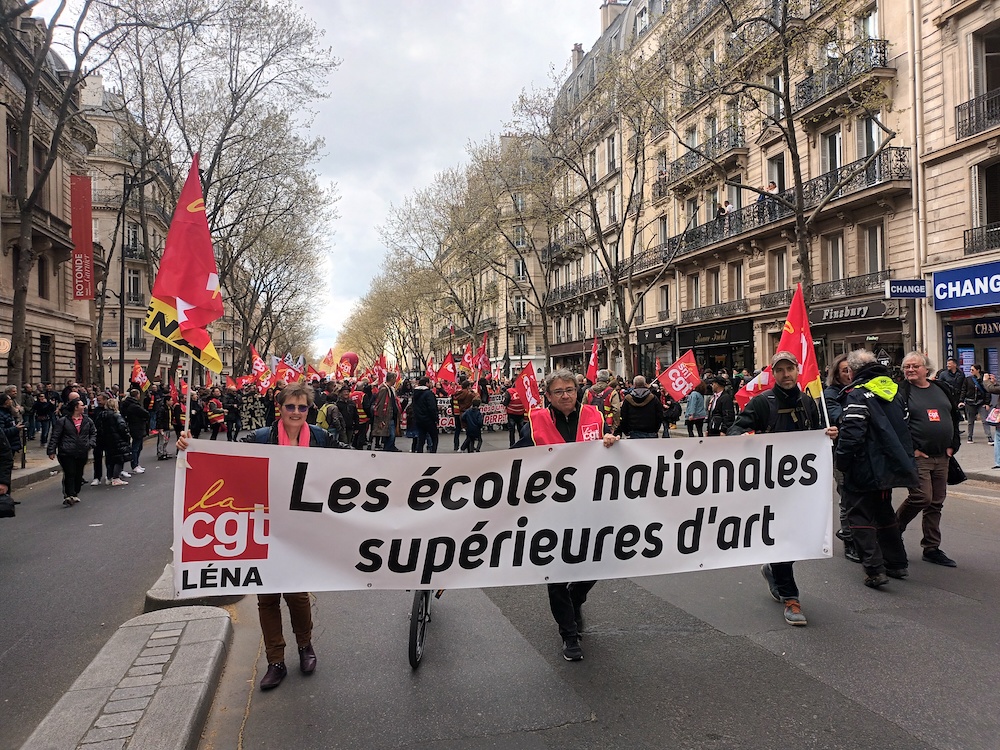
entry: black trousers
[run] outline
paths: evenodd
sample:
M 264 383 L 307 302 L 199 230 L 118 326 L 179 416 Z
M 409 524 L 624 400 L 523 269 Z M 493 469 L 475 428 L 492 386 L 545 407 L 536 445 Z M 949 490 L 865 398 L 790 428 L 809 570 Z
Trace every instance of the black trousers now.
M 908 564 L 906 553 L 896 515 L 891 502 L 891 489 L 864 493 L 854 493 L 845 488 L 843 497 L 848 509 L 847 518 L 851 534 L 865 570 L 869 574 L 881 573 L 889 570 L 906 568 Z
M 779 596 L 782 600 L 793 599 L 799 599 L 799 592 L 793 574 L 793 562 L 770 563 L 770 568 L 774 579 Z
M 579 582 L 547 584 L 548 594 L 551 612 L 559 628 L 560 636 L 564 639 L 579 636 L 578 626 L 576 619 L 576 610 L 586 602 L 588 593 L 597 581 Z
M 58 460 L 63 470 L 63 491 L 64 497 L 74 497 L 78 495 L 82 488 L 84 476 L 84 470 L 88 460 L 86 456 L 82 457 L 74 457 L 59 455 Z

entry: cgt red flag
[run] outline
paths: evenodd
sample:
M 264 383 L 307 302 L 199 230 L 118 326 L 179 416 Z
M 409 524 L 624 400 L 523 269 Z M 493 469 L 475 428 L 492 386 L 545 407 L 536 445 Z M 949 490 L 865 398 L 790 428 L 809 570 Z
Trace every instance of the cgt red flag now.
M 147 375 L 136 358 L 135 358 L 132 370 L 131 381 L 139 386 L 142 392 L 144 392 L 148 389 L 150 384 Z
M 533 409 L 542 408 L 543 405 L 533 364 L 530 360 L 517 377 L 514 387 L 516 392 L 528 409 Z
M 436 379 L 440 381 L 445 381 L 453 383 L 457 382 L 457 377 L 453 354 L 449 351 L 436 374 Z
M 818 398 L 822 389 L 822 383 L 811 335 L 810 327 L 801 286 L 799 283 L 796 288 L 784 326 L 777 350 L 790 352 L 796 356 L 799 362 L 799 373 L 798 384 L 803 391 L 808 391 L 814 398 Z M 743 385 L 734 397 L 740 408 L 744 408 L 751 398 L 773 387 L 770 366 L 766 366 L 760 374 Z
M 586 375 L 587 379 L 592 383 L 597 382 L 598 362 L 598 341 L 596 335 L 595 335 L 591 354 Z
M 436 376 L 436 371 L 434 365 L 434 357 L 430 356 L 427 362 L 425 374 L 426 377 L 433 381 Z
M 218 272 L 212 244 L 198 168 L 199 156 L 196 152 L 169 229 L 158 271 L 151 292 L 151 300 L 144 328 L 155 336 L 191 355 L 215 373 L 221 372 L 222 364 L 207 329 L 208 325 L 224 315 Z M 177 327 L 170 330 L 169 321 L 176 321 Z
M 665 390 L 676 400 L 680 400 L 690 393 L 700 381 L 700 377 L 693 351 L 689 349 L 679 359 L 658 375 L 657 379 Z
M 467 375 L 471 375 L 472 371 L 474 368 L 474 357 L 471 343 L 467 344 L 459 365 L 459 369 L 466 373 Z
M 235 388 L 237 387 L 237 383 L 231 376 L 227 375 L 226 378 L 226 388 L 231 388 L 229 387 Z

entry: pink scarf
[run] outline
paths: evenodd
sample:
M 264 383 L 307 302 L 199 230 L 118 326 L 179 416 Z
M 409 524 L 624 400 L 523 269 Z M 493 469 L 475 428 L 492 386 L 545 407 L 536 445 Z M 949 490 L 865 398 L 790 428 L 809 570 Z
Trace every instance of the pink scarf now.
M 310 430 L 308 424 L 303 423 L 302 427 L 299 432 L 297 445 L 300 447 L 309 447 L 310 443 Z M 284 427 L 283 423 L 279 419 L 278 424 L 278 445 L 287 446 L 293 445 Z

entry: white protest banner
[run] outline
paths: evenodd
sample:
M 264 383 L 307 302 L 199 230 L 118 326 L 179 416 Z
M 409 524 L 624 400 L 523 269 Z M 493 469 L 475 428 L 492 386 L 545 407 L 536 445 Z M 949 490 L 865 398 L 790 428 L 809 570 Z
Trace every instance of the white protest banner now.
M 820 431 L 691 440 L 622 440 L 608 448 L 594 442 L 475 454 L 402 454 L 194 441 L 177 468 L 174 504 L 174 584 L 180 599 L 210 594 L 371 589 L 464 588 L 628 577 L 749 565 L 773 561 L 830 557 L 832 542 L 832 456 L 829 439 Z

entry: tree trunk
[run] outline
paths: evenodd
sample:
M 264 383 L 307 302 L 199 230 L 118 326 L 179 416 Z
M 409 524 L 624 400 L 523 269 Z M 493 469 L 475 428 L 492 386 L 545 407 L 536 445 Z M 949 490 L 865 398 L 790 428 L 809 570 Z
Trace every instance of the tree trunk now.
M 8 357 L 8 368 L 7 383 L 20 384 L 26 381 L 23 369 L 24 357 L 27 347 L 26 318 L 26 307 L 29 281 L 35 258 L 31 232 L 33 211 L 22 209 L 20 213 L 20 224 L 18 241 L 19 261 L 15 276 L 12 306 L 12 321 L 11 348 Z

